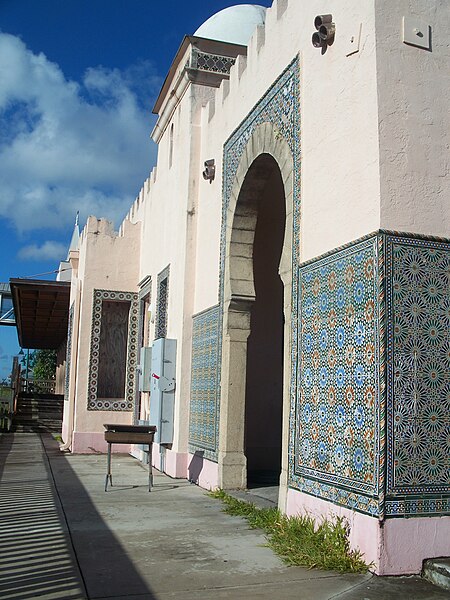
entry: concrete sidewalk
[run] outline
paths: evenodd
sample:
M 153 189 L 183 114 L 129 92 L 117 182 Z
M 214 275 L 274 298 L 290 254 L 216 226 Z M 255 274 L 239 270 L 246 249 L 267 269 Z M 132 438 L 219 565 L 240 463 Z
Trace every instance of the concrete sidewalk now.
M 61 454 L 55 441 L 47 434 L 3 434 L 0 438 L 0 598 L 5 599 L 82 599 L 107 599 L 164 600 L 168 599 L 199 600 L 243 599 L 365 600 L 388 599 L 430 600 L 449 599 L 449 594 L 417 578 L 378 578 L 370 575 L 346 575 L 286 566 L 264 545 L 265 541 L 260 532 L 249 529 L 245 520 L 223 514 L 221 502 L 208 497 L 203 490 L 183 480 L 173 480 L 156 472 L 154 491 L 147 493 L 147 470 L 136 460 L 127 455 L 113 455 L 113 489 L 103 492 L 106 462 L 104 455 L 85 456 Z

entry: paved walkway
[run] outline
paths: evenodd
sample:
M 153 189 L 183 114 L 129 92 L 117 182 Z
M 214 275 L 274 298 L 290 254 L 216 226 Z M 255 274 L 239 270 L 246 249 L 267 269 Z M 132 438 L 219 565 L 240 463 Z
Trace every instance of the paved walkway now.
M 105 494 L 103 490 L 106 459 L 101 455 L 86 456 L 61 454 L 55 441 L 48 435 L 23 433 L 0 435 L 0 598 L 25 600 L 35 598 L 50 599 L 211 600 L 266 600 L 370 600 L 389 599 L 432 600 L 449 599 L 449 594 L 417 578 L 379 578 L 368 575 L 344 575 L 285 566 L 264 544 L 264 538 L 258 531 L 250 530 L 243 519 L 226 515 L 221 511 L 221 503 L 208 497 L 203 490 L 183 480 L 174 480 L 157 473 L 154 490 L 148 494 L 146 469 L 129 455 L 114 455 L 113 460 L 114 487 Z

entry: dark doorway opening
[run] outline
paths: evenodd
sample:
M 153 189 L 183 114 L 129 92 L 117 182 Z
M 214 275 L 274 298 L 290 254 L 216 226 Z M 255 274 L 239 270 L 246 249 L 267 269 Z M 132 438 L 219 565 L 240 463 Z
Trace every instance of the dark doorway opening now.
M 284 286 L 279 274 L 279 267 L 284 241 L 286 214 L 284 188 L 280 171 L 275 160 L 264 155 L 264 168 L 270 167 L 270 173 L 263 188 L 259 194 L 256 205 L 257 217 L 253 248 L 253 270 L 255 297 L 251 312 L 250 333 L 247 344 L 246 398 L 245 413 L 245 453 L 247 461 L 247 488 L 278 486 L 281 469 L 283 383 L 284 313 Z M 257 158 L 248 174 L 259 167 Z

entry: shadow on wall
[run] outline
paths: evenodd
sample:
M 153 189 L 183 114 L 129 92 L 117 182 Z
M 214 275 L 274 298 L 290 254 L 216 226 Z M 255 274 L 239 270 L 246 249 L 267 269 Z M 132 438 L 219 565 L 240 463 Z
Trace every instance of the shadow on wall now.
M 204 451 L 196 451 L 193 456 L 191 461 L 188 467 L 188 478 L 191 483 L 198 484 L 199 477 L 201 472 L 203 468 L 204 460 Z
M 88 493 L 75 474 L 67 459 L 59 450 L 57 442 L 48 434 L 7 434 L 0 437 L 0 545 L 2 552 L 0 567 L 0 597 L 26 600 L 41 596 L 57 598 L 66 600 L 119 595 L 143 595 L 150 600 L 156 598 L 127 556 L 126 552 L 95 508 Z M 70 507 L 65 515 L 61 507 L 60 493 L 65 495 L 64 506 Z

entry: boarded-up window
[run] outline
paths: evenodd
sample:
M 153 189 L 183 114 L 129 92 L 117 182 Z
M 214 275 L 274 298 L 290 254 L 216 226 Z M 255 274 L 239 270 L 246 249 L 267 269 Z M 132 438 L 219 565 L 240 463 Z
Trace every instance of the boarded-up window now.
M 100 336 L 98 378 L 97 397 L 102 398 L 125 398 L 125 390 L 128 328 L 130 302 L 102 300 L 102 315 Z

